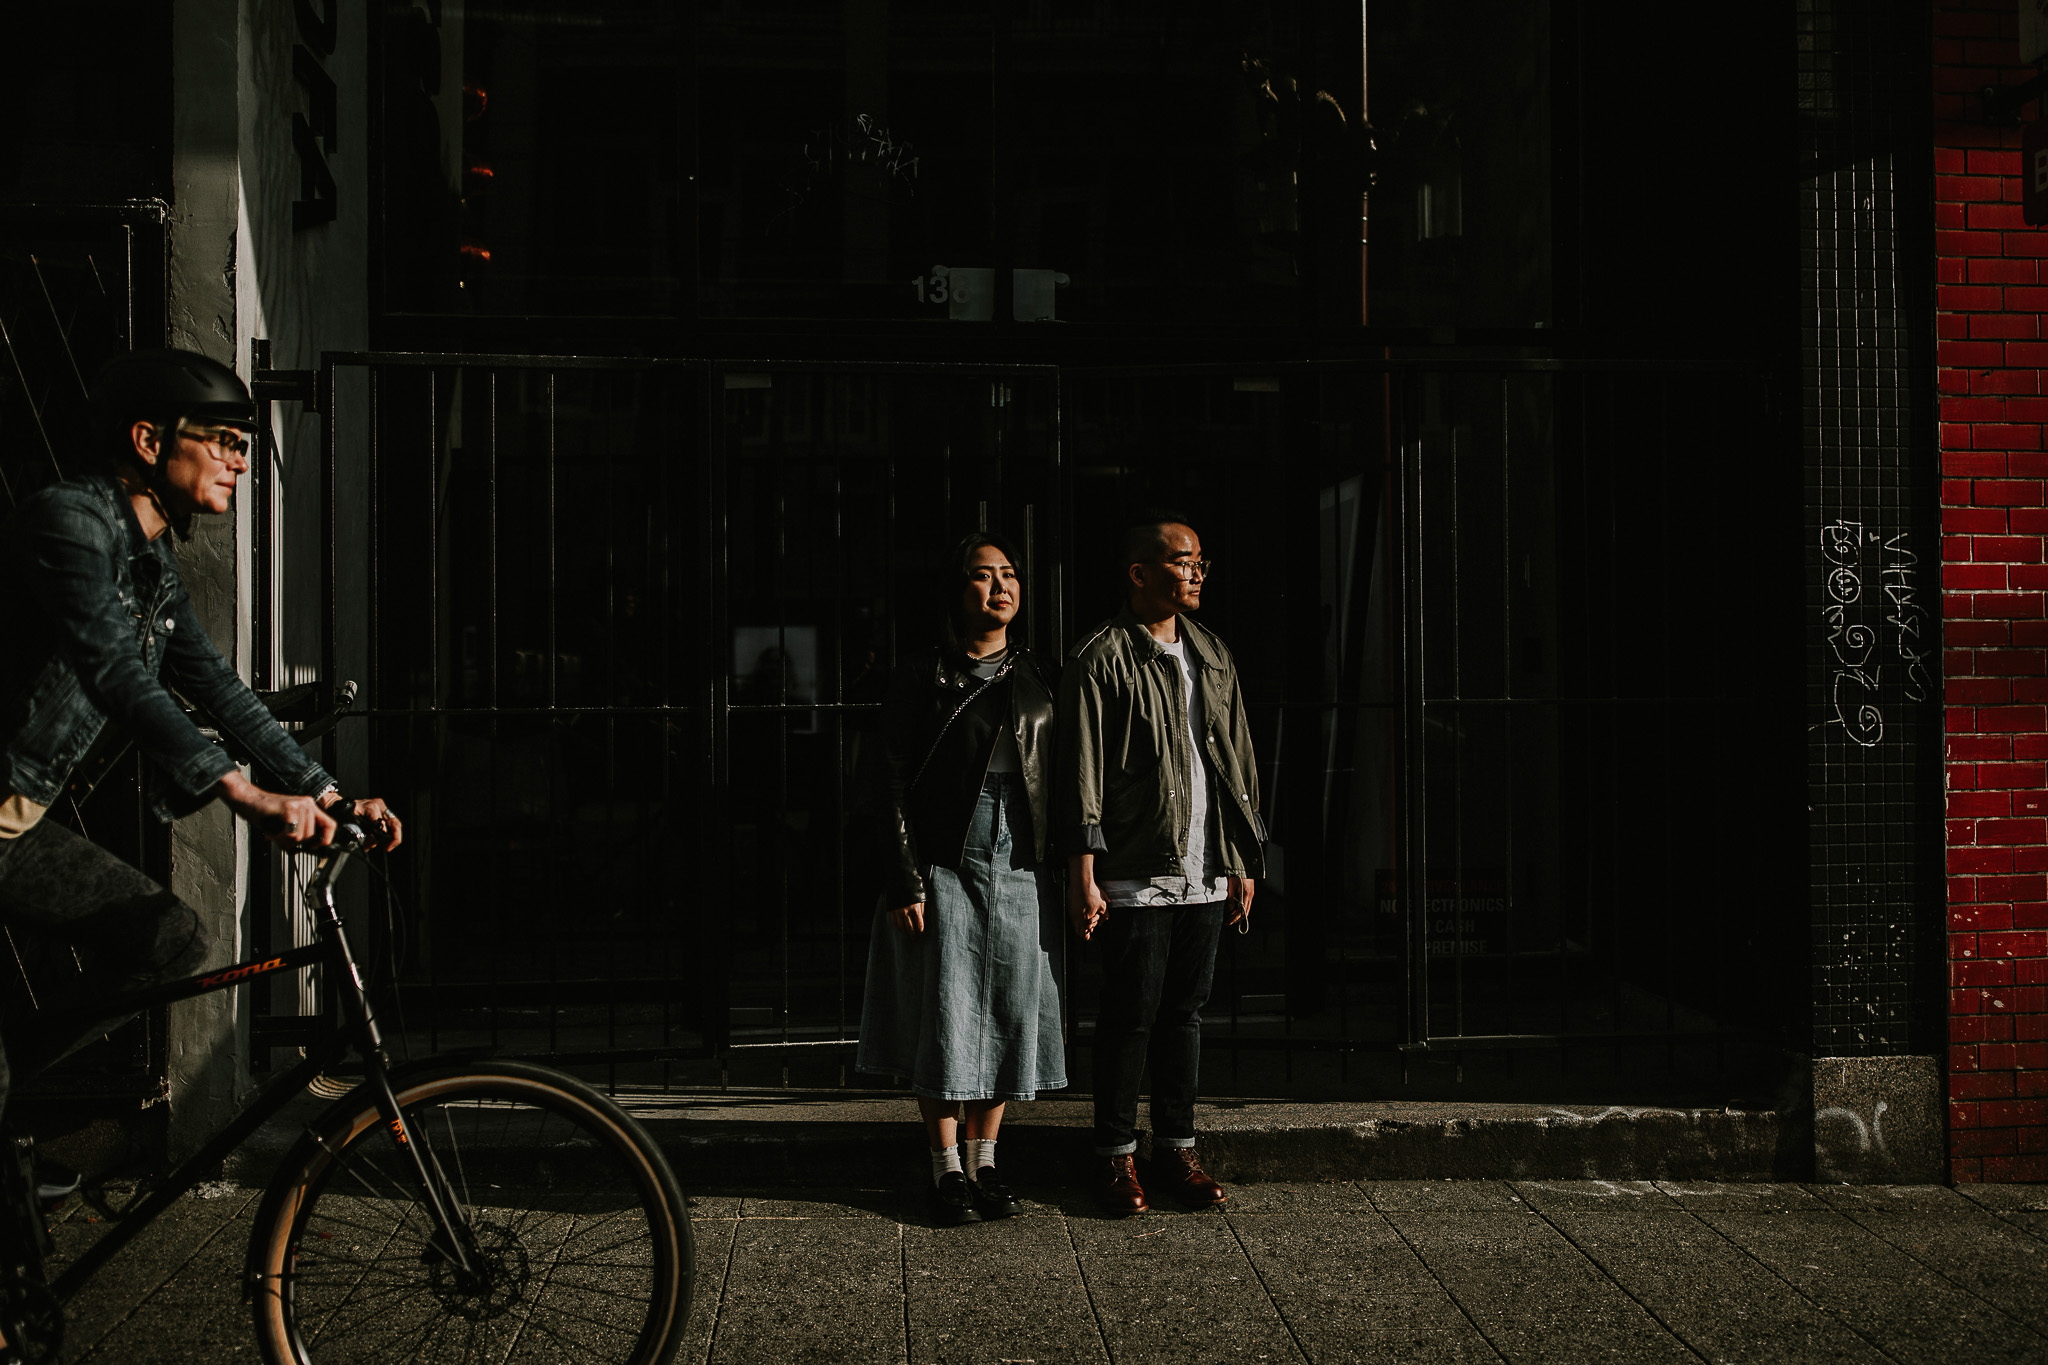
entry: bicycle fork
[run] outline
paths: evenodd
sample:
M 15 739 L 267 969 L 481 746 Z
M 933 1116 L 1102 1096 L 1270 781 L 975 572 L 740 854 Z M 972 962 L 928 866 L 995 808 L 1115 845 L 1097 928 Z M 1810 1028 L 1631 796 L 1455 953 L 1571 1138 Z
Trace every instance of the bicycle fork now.
M 408 1123 L 390 1083 L 379 1032 L 333 896 L 332 881 L 349 855 L 339 851 L 324 856 L 304 894 L 332 948 L 331 961 L 347 970 L 351 987 L 340 992 L 348 1023 L 358 1035 L 366 1069 L 366 1080 L 381 1116 L 397 1147 L 404 1152 L 435 1230 L 428 1246 L 443 1256 L 466 1282 L 478 1278 L 479 1257 L 471 1228 L 458 1213 L 455 1195 L 425 1133 L 414 1130 Z

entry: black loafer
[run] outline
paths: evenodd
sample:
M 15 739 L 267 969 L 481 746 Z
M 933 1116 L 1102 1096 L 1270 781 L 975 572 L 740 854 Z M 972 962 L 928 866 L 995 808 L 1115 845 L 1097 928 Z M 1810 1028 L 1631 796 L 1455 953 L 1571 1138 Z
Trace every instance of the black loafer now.
M 937 1181 L 930 1194 L 930 1206 L 935 1223 L 941 1226 L 952 1226 L 981 1221 L 981 1214 L 977 1211 L 974 1187 L 962 1171 L 947 1171 Z
M 1002 1182 L 993 1166 L 983 1166 L 975 1174 L 973 1185 L 975 1206 L 984 1218 L 1004 1218 L 1023 1212 L 1023 1205 L 1013 1191 Z

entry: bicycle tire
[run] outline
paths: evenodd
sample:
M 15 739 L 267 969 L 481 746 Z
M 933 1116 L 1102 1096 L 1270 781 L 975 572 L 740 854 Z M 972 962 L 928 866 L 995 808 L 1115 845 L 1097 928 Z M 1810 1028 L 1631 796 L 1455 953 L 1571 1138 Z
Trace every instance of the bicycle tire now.
M 493 1062 L 431 1065 L 394 1072 L 392 1086 L 415 1141 L 438 1162 L 484 1255 L 482 1283 L 458 1285 L 446 1259 L 426 1249 L 431 1228 L 404 1150 L 388 1131 L 367 1086 L 349 1092 L 309 1128 L 278 1168 L 252 1232 L 249 1270 L 257 1338 L 269 1365 L 336 1365 L 340 1362 L 573 1360 L 665 1365 L 681 1341 L 693 1283 L 693 1242 L 685 1200 L 665 1159 L 640 1126 L 610 1100 L 567 1075 L 525 1063 Z

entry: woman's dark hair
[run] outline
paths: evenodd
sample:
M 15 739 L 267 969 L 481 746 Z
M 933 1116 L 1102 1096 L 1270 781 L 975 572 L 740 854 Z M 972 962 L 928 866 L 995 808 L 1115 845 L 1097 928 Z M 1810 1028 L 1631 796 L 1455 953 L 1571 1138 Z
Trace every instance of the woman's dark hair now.
M 1003 553 L 1021 581 L 1025 573 L 1024 563 L 1011 542 L 999 533 L 978 531 L 965 536 L 942 563 L 939 637 L 941 646 L 951 657 L 967 654 L 967 640 L 962 631 L 960 612 L 961 590 L 969 580 L 970 560 L 982 547 L 994 547 Z M 1020 597 L 1018 619 L 1021 619 L 1022 605 Z

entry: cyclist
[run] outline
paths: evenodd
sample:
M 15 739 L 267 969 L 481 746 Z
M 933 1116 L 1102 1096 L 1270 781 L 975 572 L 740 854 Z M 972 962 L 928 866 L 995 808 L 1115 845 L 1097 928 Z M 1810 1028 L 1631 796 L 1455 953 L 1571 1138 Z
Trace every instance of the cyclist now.
M 44 489 L 22 502 L 0 530 L 0 919 L 85 948 L 92 989 L 135 989 L 193 974 L 207 954 L 207 935 L 193 908 L 122 861 L 44 816 L 78 776 L 87 787 L 109 728 L 144 753 L 156 814 L 166 821 L 220 799 L 278 845 L 328 844 L 339 816 L 377 824 L 391 847 L 403 836 L 399 821 L 381 799 L 346 800 L 326 771 L 300 748 L 228 664 L 198 622 L 165 531 L 187 540 L 194 515 L 226 513 L 248 459 L 257 412 L 248 390 L 230 368 L 194 352 L 134 352 L 111 364 L 91 390 L 92 408 L 110 461 L 105 468 Z M 27 1072 L 47 1066 L 121 1021 L 108 1019 L 73 1037 L 40 1037 L 16 1028 L 13 1060 Z M 187 716 L 171 687 L 252 758 L 265 784 L 253 780 Z M 0 1115 L 10 1079 L 7 1047 L 0 1043 Z

